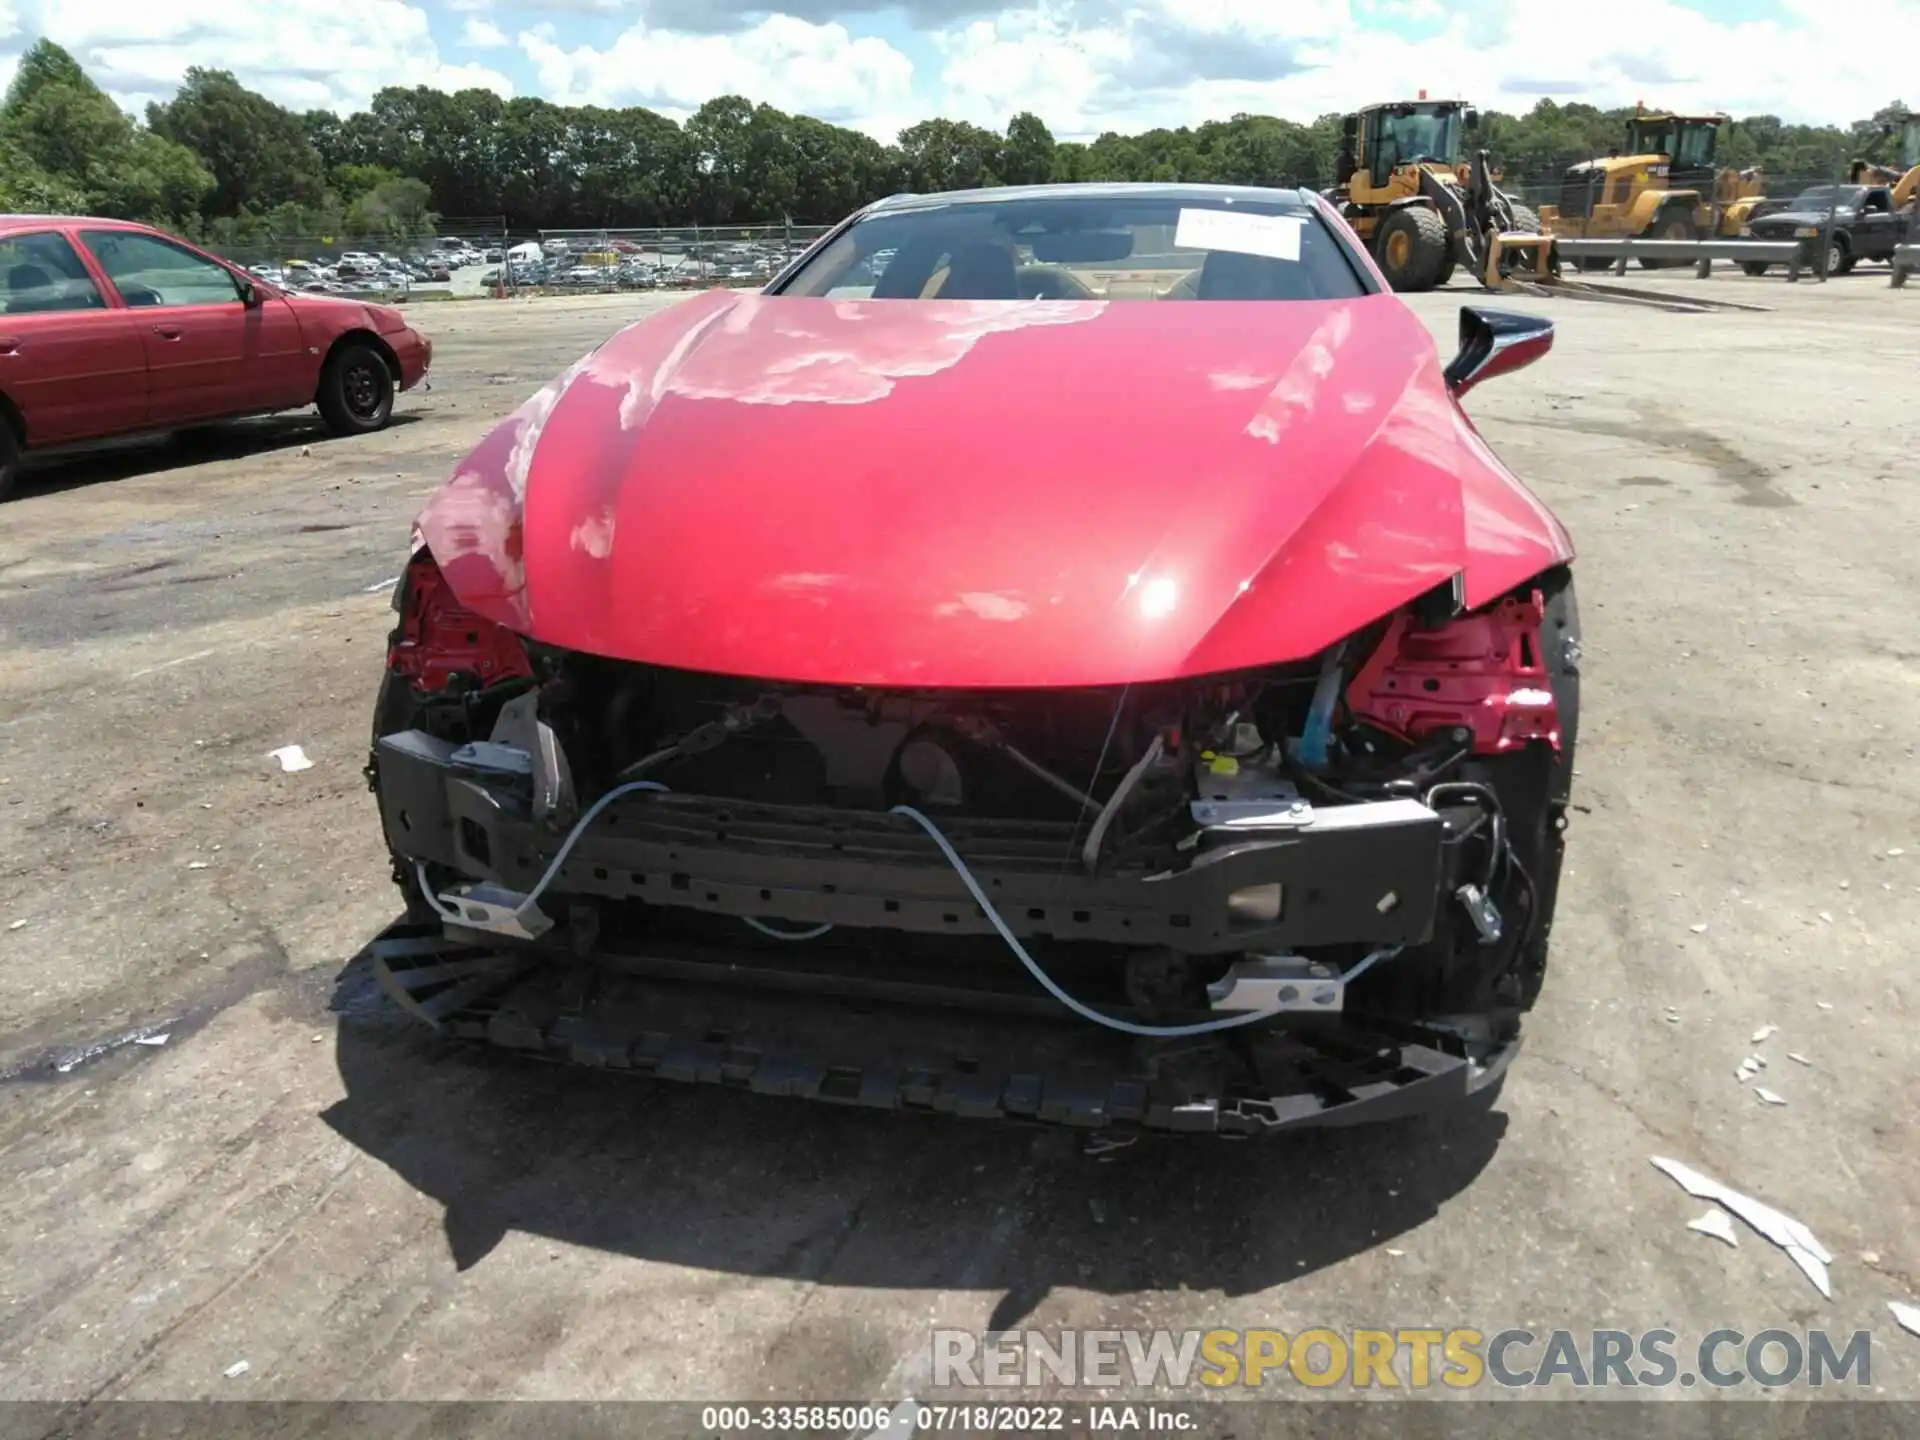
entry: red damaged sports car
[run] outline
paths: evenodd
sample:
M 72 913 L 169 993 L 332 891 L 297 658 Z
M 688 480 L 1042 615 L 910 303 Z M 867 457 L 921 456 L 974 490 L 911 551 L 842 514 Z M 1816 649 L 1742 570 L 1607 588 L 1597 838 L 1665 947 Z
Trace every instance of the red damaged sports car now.
M 1491 452 L 1456 402 L 1470 386 L 1546 353 L 1552 327 L 1537 317 L 1466 308 L 1450 362 L 1331 210 L 1308 191 L 1147 185 L 1046 187 L 890 198 L 852 216 L 759 293 L 711 291 L 615 334 L 492 431 L 426 507 L 402 584 L 368 766 L 408 914 L 373 946 L 381 982 L 409 1011 L 450 1031 L 597 1066 L 862 1105 L 1070 1124 L 1244 1134 L 1382 1118 L 1497 1091 L 1546 966 L 1576 732 L 1578 636 L 1567 533 Z

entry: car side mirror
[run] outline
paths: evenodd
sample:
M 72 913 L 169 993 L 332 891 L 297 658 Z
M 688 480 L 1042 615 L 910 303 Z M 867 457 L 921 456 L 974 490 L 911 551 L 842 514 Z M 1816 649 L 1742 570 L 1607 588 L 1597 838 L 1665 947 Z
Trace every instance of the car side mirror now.
M 1488 378 L 1522 369 L 1549 353 L 1554 342 L 1553 321 L 1529 314 L 1463 305 L 1459 319 L 1460 348 L 1443 373 L 1450 391 L 1457 399 Z
M 239 292 L 244 308 L 249 309 L 259 308 L 263 302 L 263 298 L 259 289 L 253 282 L 246 280 L 239 280 Z

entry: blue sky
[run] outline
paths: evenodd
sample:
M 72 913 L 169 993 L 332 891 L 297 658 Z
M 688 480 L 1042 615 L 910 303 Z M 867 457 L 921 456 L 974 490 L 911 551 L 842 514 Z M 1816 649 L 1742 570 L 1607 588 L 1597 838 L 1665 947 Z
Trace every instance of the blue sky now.
M 1899 97 L 1920 106 L 1920 0 L 1608 0 L 1599 5 L 1533 0 L 895 0 L 319 0 L 0 0 L 0 81 L 33 35 L 45 34 L 68 47 L 130 109 L 168 94 L 189 65 L 219 66 L 295 108 L 354 109 L 384 84 L 472 85 L 566 102 L 647 105 L 679 118 L 711 95 L 732 92 L 890 137 L 904 124 L 939 114 L 1000 128 L 1015 110 L 1034 109 L 1062 137 L 1199 122 L 1245 110 L 1301 119 L 1424 88 L 1464 95 L 1486 108 L 1525 109 L 1541 97 L 1607 104 L 1647 102 L 1844 123 Z

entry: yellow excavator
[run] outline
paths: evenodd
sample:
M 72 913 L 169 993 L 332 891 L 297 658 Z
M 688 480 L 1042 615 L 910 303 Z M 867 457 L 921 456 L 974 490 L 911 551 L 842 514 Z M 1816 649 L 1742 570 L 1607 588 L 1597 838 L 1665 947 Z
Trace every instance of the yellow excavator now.
M 1884 136 L 1898 139 L 1898 160 L 1894 166 L 1862 159 L 1854 161 L 1849 171 L 1849 182 L 1855 184 L 1885 185 L 1890 187 L 1894 213 L 1909 215 L 1908 238 L 1918 238 L 1920 215 L 1920 114 L 1908 112 L 1895 116 L 1882 132 Z
M 1372 105 L 1344 118 L 1334 187 L 1324 193 L 1370 249 L 1396 291 L 1427 291 L 1445 283 L 1459 264 L 1478 277 L 1483 265 L 1489 228 L 1508 233 L 1539 233 L 1541 223 L 1533 211 L 1500 191 L 1483 152 L 1470 161 L 1462 159 L 1466 138 L 1478 128 L 1478 114 L 1465 100 L 1430 100 L 1422 90 L 1417 100 Z
M 1558 204 L 1540 207 L 1540 220 L 1546 231 L 1559 238 L 1612 238 L 1639 237 L 1685 240 L 1713 237 L 1737 237 L 1765 196 L 1765 175 L 1758 167 L 1742 170 L 1717 168 L 1716 157 L 1719 129 L 1730 120 L 1725 114 L 1685 115 L 1637 107 L 1627 126 L 1625 152 L 1581 162 L 1564 172 Z M 1602 268 L 1611 262 L 1589 258 L 1582 267 Z M 1657 268 L 1666 262 L 1641 258 L 1641 267 Z

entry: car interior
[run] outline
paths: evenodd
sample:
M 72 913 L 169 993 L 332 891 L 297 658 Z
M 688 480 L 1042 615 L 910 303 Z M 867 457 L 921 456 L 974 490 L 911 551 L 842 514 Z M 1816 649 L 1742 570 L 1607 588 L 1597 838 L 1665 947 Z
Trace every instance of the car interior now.
M 1325 300 L 1366 293 L 1358 271 L 1326 228 L 1303 215 L 1298 258 L 1174 244 L 1178 209 L 1169 205 L 1141 214 L 1076 213 L 1060 205 L 1031 215 L 1014 206 L 988 212 L 965 204 L 941 209 L 877 215 L 861 222 L 792 277 L 779 294 L 849 299 L 931 299 L 977 301 L 1149 299 L 1183 301 Z
M 15 315 L 46 313 L 104 307 L 104 301 L 70 250 L 64 257 L 48 240 L 54 237 L 56 245 L 64 245 L 55 237 L 30 236 L 0 244 L 0 313 Z

